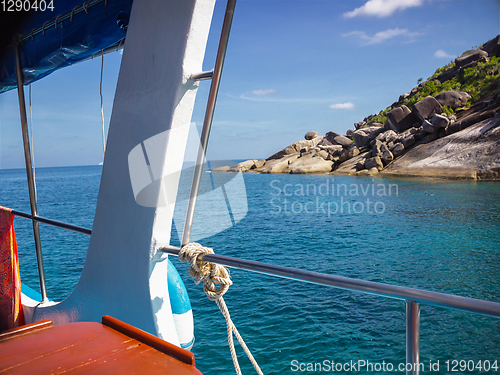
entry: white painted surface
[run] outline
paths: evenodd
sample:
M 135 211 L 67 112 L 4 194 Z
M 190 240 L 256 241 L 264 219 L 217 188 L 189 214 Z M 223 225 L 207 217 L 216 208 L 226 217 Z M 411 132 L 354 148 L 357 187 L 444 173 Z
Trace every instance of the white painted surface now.
M 173 314 L 173 318 L 176 326 L 176 331 L 179 339 L 181 343 L 187 344 L 191 342 L 194 338 L 193 333 L 194 329 L 193 320 L 193 314 L 192 310 L 190 310 L 183 314 Z
M 23 316 L 25 324 L 29 324 L 33 322 L 33 316 L 35 309 L 40 303 L 40 301 L 37 301 L 32 299 L 26 295 L 22 293 L 21 296 L 22 306 L 23 312 Z
M 178 340 L 168 298 L 167 281 L 167 263 L 164 256 L 156 252 L 157 246 L 169 242 L 173 207 L 169 205 L 158 208 L 141 206 L 136 202 L 129 174 L 128 155 L 138 144 L 171 129 L 170 136 L 162 138 L 162 143 L 155 145 L 154 160 L 149 163 L 162 175 L 181 168 L 197 86 L 188 80 L 189 75 L 202 71 L 202 62 L 215 0 L 134 0 L 111 119 L 95 218 L 87 256 L 80 280 L 72 294 L 57 306 L 37 308 L 34 320 L 51 319 L 56 324 L 78 321 L 100 321 L 103 315 L 110 315 L 177 344 Z M 167 189 L 177 191 L 178 173 L 161 181 Z M 150 178 L 145 170 L 143 178 Z
M 24 324 L 28 324 L 32 323 L 36 321 L 34 318 L 34 314 L 37 308 L 43 305 L 44 309 L 46 307 L 53 306 L 57 305 L 57 303 L 49 300 L 45 302 L 41 302 L 41 296 L 39 300 L 35 300 L 29 297 L 25 294 L 21 292 L 21 305 L 23 310 L 23 314 Z

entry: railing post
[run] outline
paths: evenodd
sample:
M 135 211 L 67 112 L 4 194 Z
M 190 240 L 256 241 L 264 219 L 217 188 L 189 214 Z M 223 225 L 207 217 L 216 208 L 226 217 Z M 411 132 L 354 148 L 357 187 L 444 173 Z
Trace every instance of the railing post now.
M 190 242 L 190 237 L 195 211 L 196 204 L 203 170 L 203 166 L 210 133 L 221 76 L 228 43 L 231 26 L 233 18 L 236 0 L 228 0 L 218 49 L 215 63 L 215 67 L 211 76 L 212 80 L 204 120 L 202 131 L 200 138 L 200 143 L 192 182 L 186 216 L 181 243 L 182 246 Z
M 37 214 L 36 189 L 33 174 L 32 160 L 31 156 L 27 120 L 23 82 L 23 77 L 20 58 L 20 51 L 17 42 L 14 46 L 15 50 L 16 70 L 17 84 L 19 105 L 21 121 L 23 140 L 27 177 L 31 210 L 32 218 L 36 218 Z M 43 261 L 39 228 L 39 224 L 36 220 L 32 220 L 33 225 L 34 239 L 36 252 L 42 302 L 48 301 L 47 295 Z
M 420 304 L 411 300 L 406 300 L 406 372 L 407 375 L 419 375 L 420 371 L 420 363 L 419 359 L 420 349 Z

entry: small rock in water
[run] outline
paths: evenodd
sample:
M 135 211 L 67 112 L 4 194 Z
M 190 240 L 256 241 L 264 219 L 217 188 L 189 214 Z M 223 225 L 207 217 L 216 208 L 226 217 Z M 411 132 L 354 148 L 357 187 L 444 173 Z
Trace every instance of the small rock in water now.
M 230 168 L 229 171 L 234 172 L 245 172 L 253 168 L 255 168 L 255 163 L 258 161 L 256 160 L 249 160 L 242 162 L 235 165 Z
M 227 172 L 231 169 L 230 168 L 229 166 L 222 166 L 211 170 L 211 172 Z

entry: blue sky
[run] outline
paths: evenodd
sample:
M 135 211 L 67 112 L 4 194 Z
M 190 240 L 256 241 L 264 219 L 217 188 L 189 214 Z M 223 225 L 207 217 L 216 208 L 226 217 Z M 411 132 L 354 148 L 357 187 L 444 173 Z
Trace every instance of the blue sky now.
M 382 0 L 358 1 L 336 0 L 238 0 L 214 120 L 208 154 L 210 159 L 233 159 L 264 158 L 293 142 L 300 140 L 307 131 L 313 130 L 321 134 L 331 131 L 343 133 L 365 117 L 387 107 L 416 85 L 419 77 L 426 78 L 466 50 L 478 46 L 500 33 L 500 2 L 496 0 Z M 101 59 L 97 58 L 62 70 L 32 85 L 34 136 L 34 149 L 37 166 L 93 165 L 102 161 L 102 150 L 99 84 Z M 16 91 L 0 94 L 0 168 L 24 168 L 24 161 Z M 107 130 L 121 56 L 118 52 L 104 57 L 104 109 Z M 205 71 L 213 67 L 225 3 L 217 2 L 204 64 Z M 201 82 L 192 121 L 201 126 L 210 82 Z

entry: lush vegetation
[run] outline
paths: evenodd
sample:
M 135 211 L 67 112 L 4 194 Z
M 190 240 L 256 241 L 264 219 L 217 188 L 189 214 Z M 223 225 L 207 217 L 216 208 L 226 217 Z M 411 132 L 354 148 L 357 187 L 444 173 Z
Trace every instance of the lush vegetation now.
M 453 61 L 452 60 L 449 64 L 437 69 L 431 78 L 435 77 L 444 72 L 449 70 L 455 66 L 455 62 Z
M 389 112 L 394 108 L 390 107 L 389 107 L 382 111 L 381 111 L 376 115 L 370 116 L 368 120 L 367 121 L 367 125 L 365 126 L 369 126 L 371 124 L 376 122 L 377 123 L 385 124 L 386 120 L 387 120 L 386 115 Z
M 461 91 L 467 91 L 471 96 L 471 104 L 472 104 L 478 101 L 483 97 L 495 91 L 498 87 L 500 79 L 500 57 L 492 57 L 489 62 L 479 63 L 474 67 L 465 69 L 463 76 L 457 78 L 461 85 Z
M 453 108 L 452 108 L 448 106 L 444 105 L 442 106 L 443 112 L 443 113 L 451 115 L 454 115 L 455 112 L 454 112 Z
M 455 67 L 454 61 L 436 70 L 432 77 L 418 86 L 418 91 L 414 94 L 403 100 L 403 104 L 407 106 L 411 111 L 415 103 L 427 96 L 435 96 L 440 93 L 448 90 L 463 91 L 467 92 L 472 97 L 466 105 L 471 105 L 477 102 L 487 95 L 492 93 L 500 87 L 500 57 L 492 56 L 489 62 L 481 62 L 471 68 L 467 68 L 462 72 L 451 79 L 442 83 L 434 77 Z M 386 114 L 394 108 L 389 107 L 374 116 L 371 116 L 367 121 L 367 125 L 375 122 L 386 123 Z M 446 107 L 444 109 L 445 113 L 454 114 L 453 108 Z
M 492 92 L 498 87 L 498 83 L 500 79 L 500 57 L 492 57 L 489 62 L 481 62 L 473 67 L 467 68 L 461 73 L 441 84 L 439 80 L 431 78 L 422 85 L 418 90 L 416 94 L 406 99 L 403 103 L 412 109 L 414 104 L 421 99 L 429 95 L 434 96 L 444 91 L 451 90 L 467 92 L 471 97 L 468 104 L 474 104 L 487 94 Z M 454 62 L 443 68 L 438 69 L 433 77 L 454 67 Z

